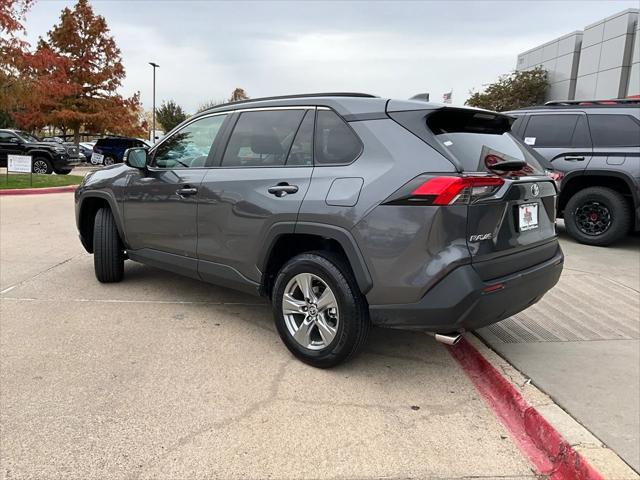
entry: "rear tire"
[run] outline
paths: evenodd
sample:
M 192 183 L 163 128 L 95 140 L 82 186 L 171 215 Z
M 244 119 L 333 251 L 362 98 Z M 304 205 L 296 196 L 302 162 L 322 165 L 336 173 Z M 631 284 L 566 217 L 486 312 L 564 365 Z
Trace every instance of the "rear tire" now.
M 32 168 L 32 172 L 35 174 L 50 174 L 53 172 L 53 168 L 51 162 L 47 159 L 43 157 L 37 157 L 33 159 Z
M 607 246 L 623 238 L 629 231 L 631 219 L 631 211 L 628 203 L 619 192 L 605 187 L 590 187 L 579 191 L 572 196 L 567 203 L 564 211 L 565 227 L 571 237 L 584 244 L 598 246 Z
M 97 280 L 102 283 L 109 283 L 118 282 L 122 280 L 124 272 L 124 251 L 123 247 L 112 212 L 109 208 L 100 208 L 96 214 L 94 224 L 93 242 L 94 258 L 94 269 Z
M 292 354 L 302 361 L 315 367 L 328 368 L 335 366 L 351 358 L 362 348 L 370 328 L 368 309 L 365 298 L 361 293 L 349 267 L 341 257 L 330 252 L 318 251 L 298 255 L 287 262 L 282 268 L 277 276 L 272 295 L 272 301 L 275 323 L 280 337 Z M 309 285 L 313 285 L 309 301 L 305 300 L 303 290 L 298 282 L 304 283 L 305 278 L 311 279 Z M 287 306 L 291 305 L 293 300 L 300 312 L 285 314 L 282 307 L 287 293 Z M 296 331 L 303 328 L 309 322 L 308 335 L 298 335 Z M 327 292 L 333 297 L 329 303 L 321 301 Z
M 103 166 L 108 166 L 113 165 L 116 163 L 115 158 L 109 155 L 105 155 L 102 162 Z

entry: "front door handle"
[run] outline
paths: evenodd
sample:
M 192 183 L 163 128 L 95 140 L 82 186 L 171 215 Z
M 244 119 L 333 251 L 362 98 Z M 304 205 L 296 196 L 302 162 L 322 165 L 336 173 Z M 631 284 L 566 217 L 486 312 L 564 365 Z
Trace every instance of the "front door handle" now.
M 291 185 L 284 183 L 280 184 L 268 188 L 268 192 L 278 197 L 282 197 L 288 194 L 292 194 L 298 192 L 298 186 L 294 185 Z
M 584 161 L 586 157 L 582 156 L 567 156 L 566 155 L 565 160 L 570 161 Z
M 185 197 L 197 194 L 198 190 L 198 189 L 193 187 L 185 186 L 186 187 L 177 190 L 176 193 L 178 196 Z

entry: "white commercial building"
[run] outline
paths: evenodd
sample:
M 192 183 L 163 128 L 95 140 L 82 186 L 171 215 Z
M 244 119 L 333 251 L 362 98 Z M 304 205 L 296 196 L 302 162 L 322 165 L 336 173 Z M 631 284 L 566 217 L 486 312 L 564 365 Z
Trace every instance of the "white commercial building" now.
M 582 30 L 573 32 L 522 53 L 518 56 L 516 70 L 520 71 L 532 69 L 539 66 L 547 71 L 550 84 L 547 94 L 547 100 L 579 100 L 624 98 L 640 96 L 640 26 L 638 9 L 628 9 L 587 26 Z

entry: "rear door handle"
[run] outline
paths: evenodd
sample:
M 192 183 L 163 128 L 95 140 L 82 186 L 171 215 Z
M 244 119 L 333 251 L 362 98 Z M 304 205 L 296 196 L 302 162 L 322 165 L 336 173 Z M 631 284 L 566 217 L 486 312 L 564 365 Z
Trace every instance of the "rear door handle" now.
M 586 157 L 582 156 L 567 156 L 566 155 L 565 160 L 570 161 L 584 161 Z
M 193 195 L 197 194 L 198 190 L 198 189 L 194 187 L 184 186 L 186 187 L 177 190 L 176 193 L 179 196 L 184 197 Z
M 288 194 L 292 194 L 298 192 L 298 186 L 294 185 L 290 185 L 285 183 L 274 186 L 268 188 L 268 192 L 278 197 L 282 197 Z

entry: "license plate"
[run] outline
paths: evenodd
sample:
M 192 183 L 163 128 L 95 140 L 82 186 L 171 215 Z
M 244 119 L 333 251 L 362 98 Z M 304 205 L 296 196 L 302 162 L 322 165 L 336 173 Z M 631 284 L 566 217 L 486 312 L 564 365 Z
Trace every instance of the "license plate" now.
M 104 156 L 101 154 L 97 153 L 93 153 L 91 157 L 91 163 L 96 164 L 102 164 L 104 159 Z
M 519 231 L 526 231 L 538 228 L 538 203 L 534 203 L 530 204 L 524 204 L 519 206 Z

